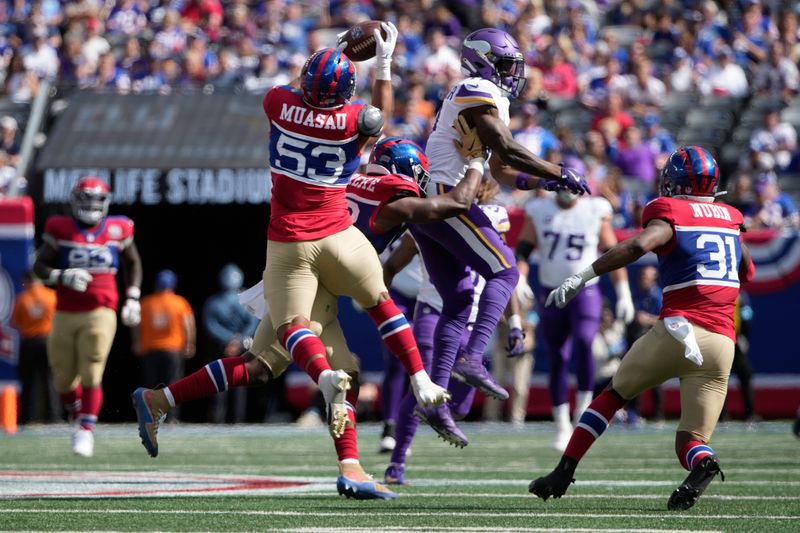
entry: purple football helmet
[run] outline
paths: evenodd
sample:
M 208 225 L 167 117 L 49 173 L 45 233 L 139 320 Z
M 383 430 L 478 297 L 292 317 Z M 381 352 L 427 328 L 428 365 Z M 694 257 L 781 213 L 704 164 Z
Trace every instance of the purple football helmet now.
M 517 42 L 509 33 L 493 28 L 484 28 L 471 33 L 464 39 L 461 55 L 462 66 L 471 77 L 479 77 L 493 82 L 511 98 L 516 98 L 522 93 L 526 83 L 525 72 L 525 61 Z

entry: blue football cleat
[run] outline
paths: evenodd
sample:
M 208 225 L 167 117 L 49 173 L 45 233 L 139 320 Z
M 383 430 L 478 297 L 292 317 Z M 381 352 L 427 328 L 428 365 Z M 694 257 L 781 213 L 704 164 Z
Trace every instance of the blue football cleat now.
M 337 489 L 339 494 L 351 498 L 362 500 L 377 499 L 390 500 L 399 498 L 398 494 L 393 492 L 383 485 L 374 481 L 356 481 L 346 477 L 341 474 L 337 479 Z

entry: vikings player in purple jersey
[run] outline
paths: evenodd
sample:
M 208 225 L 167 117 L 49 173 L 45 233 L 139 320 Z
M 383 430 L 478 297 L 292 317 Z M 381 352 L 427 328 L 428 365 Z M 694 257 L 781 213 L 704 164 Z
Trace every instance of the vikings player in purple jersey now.
M 505 399 L 509 396 L 485 368 L 482 361 L 489 340 L 519 278 L 513 252 L 501 239 L 479 207 L 474 204 L 467 213 L 441 222 L 410 227 L 434 285 L 445 303 L 435 333 L 435 354 L 431 378 L 439 386 L 448 386 L 451 375 L 495 398 Z M 456 84 L 446 97 L 439 112 L 426 149 L 431 165 L 431 180 L 427 187 L 428 197 L 445 193 L 458 184 L 470 167 L 467 161 L 453 150 L 452 142 L 457 136 L 447 125 L 461 118 L 475 128 L 480 139 L 493 153 L 488 163 L 493 177 L 500 183 L 526 190 L 538 187 L 549 189 L 568 189 L 581 195 L 589 190 L 584 178 L 573 170 L 544 161 L 515 141 L 509 129 L 509 98 L 517 98 L 525 87 L 524 58 L 514 37 L 500 30 L 487 28 L 473 32 L 464 39 L 461 55 L 462 66 L 469 76 Z M 422 413 L 427 422 L 446 440 L 463 446 L 467 439 L 456 425 L 447 405 L 426 409 Z M 481 297 L 475 326 L 465 347 L 460 349 L 461 339 L 472 304 L 473 290 L 469 273 L 471 268 L 488 281 Z M 474 166 L 482 171 L 483 162 L 474 162 Z

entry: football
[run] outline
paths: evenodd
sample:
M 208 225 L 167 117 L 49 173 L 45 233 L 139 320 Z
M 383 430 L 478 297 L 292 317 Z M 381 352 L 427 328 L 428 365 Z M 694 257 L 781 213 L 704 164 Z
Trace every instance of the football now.
M 375 57 L 376 53 L 376 43 L 374 35 L 374 29 L 380 29 L 383 38 L 387 37 L 386 33 L 381 27 L 381 21 L 374 21 L 359 22 L 342 35 L 337 44 L 346 43 L 346 46 L 343 51 L 347 57 L 354 61 L 364 61 Z

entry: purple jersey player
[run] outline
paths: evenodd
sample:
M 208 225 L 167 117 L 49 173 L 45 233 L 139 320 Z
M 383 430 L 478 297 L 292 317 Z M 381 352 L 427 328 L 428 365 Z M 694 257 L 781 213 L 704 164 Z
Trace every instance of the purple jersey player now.
M 433 283 L 443 300 L 442 315 L 436 327 L 432 380 L 442 386 L 447 386 L 451 375 L 496 398 L 505 399 L 509 394 L 497 384 L 481 362 L 489 340 L 519 278 L 512 250 L 500 239 L 488 218 L 476 204 L 464 214 L 444 221 L 411 228 Z M 492 150 L 489 166 L 493 177 L 500 182 L 521 189 L 540 187 L 550 189 L 566 188 L 580 194 L 588 191 L 585 179 L 573 170 L 549 163 L 537 157 L 514 140 L 509 129 L 509 99 L 518 97 L 525 85 L 523 56 L 516 41 L 508 33 L 495 29 L 481 29 L 466 36 L 462 49 L 462 65 L 469 77 L 456 84 L 446 97 L 440 110 L 426 149 L 430 164 L 431 180 L 427 187 L 428 197 L 445 193 L 458 184 L 471 166 L 452 147 L 457 134 L 449 125 L 460 119 L 475 127 L 481 142 Z M 456 425 L 447 405 L 422 411 L 424 418 L 446 441 L 463 446 L 468 440 Z M 469 273 L 471 268 L 487 280 L 474 328 L 465 347 L 460 349 L 461 339 L 472 305 L 473 291 Z M 476 169 L 483 170 L 481 162 L 472 162 Z
M 418 345 L 423 364 L 428 371 L 432 365 L 435 328 L 441 315 L 443 303 L 423 265 L 422 270 L 422 281 L 417 300 L 417 305 L 414 316 L 414 335 Z M 420 419 L 424 419 L 425 411 L 419 408 L 413 395 L 407 394 L 400 405 L 396 431 L 396 444 L 391 456 L 391 461 L 384 474 L 384 481 L 388 484 L 406 484 L 405 475 L 405 462 L 408 451 L 417 429 Z M 463 419 L 469 412 L 477 389 L 452 379 L 448 387 L 452 397 L 448 404 L 453 418 L 457 420 Z M 409 236 L 405 236 L 400 245 L 384 265 L 385 278 L 390 278 L 417 253 L 416 245 Z M 461 345 L 465 346 L 469 339 L 478 310 L 479 299 L 486 281 L 473 271 L 470 278 L 474 288 L 474 300 L 467 326 L 462 335 Z M 495 230 L 502 235 L 510 229 L 507 211 L 503 207 L 496 205 L 482 205 L 481 208 L 490 219 Z M 521 354 L 524 337 L 520 328 L 511 328 L 509 333 L 508 354 L 511 357 Z M 513 298 L 508 310 L 512 314 L 517 312 L 517 301 Z

